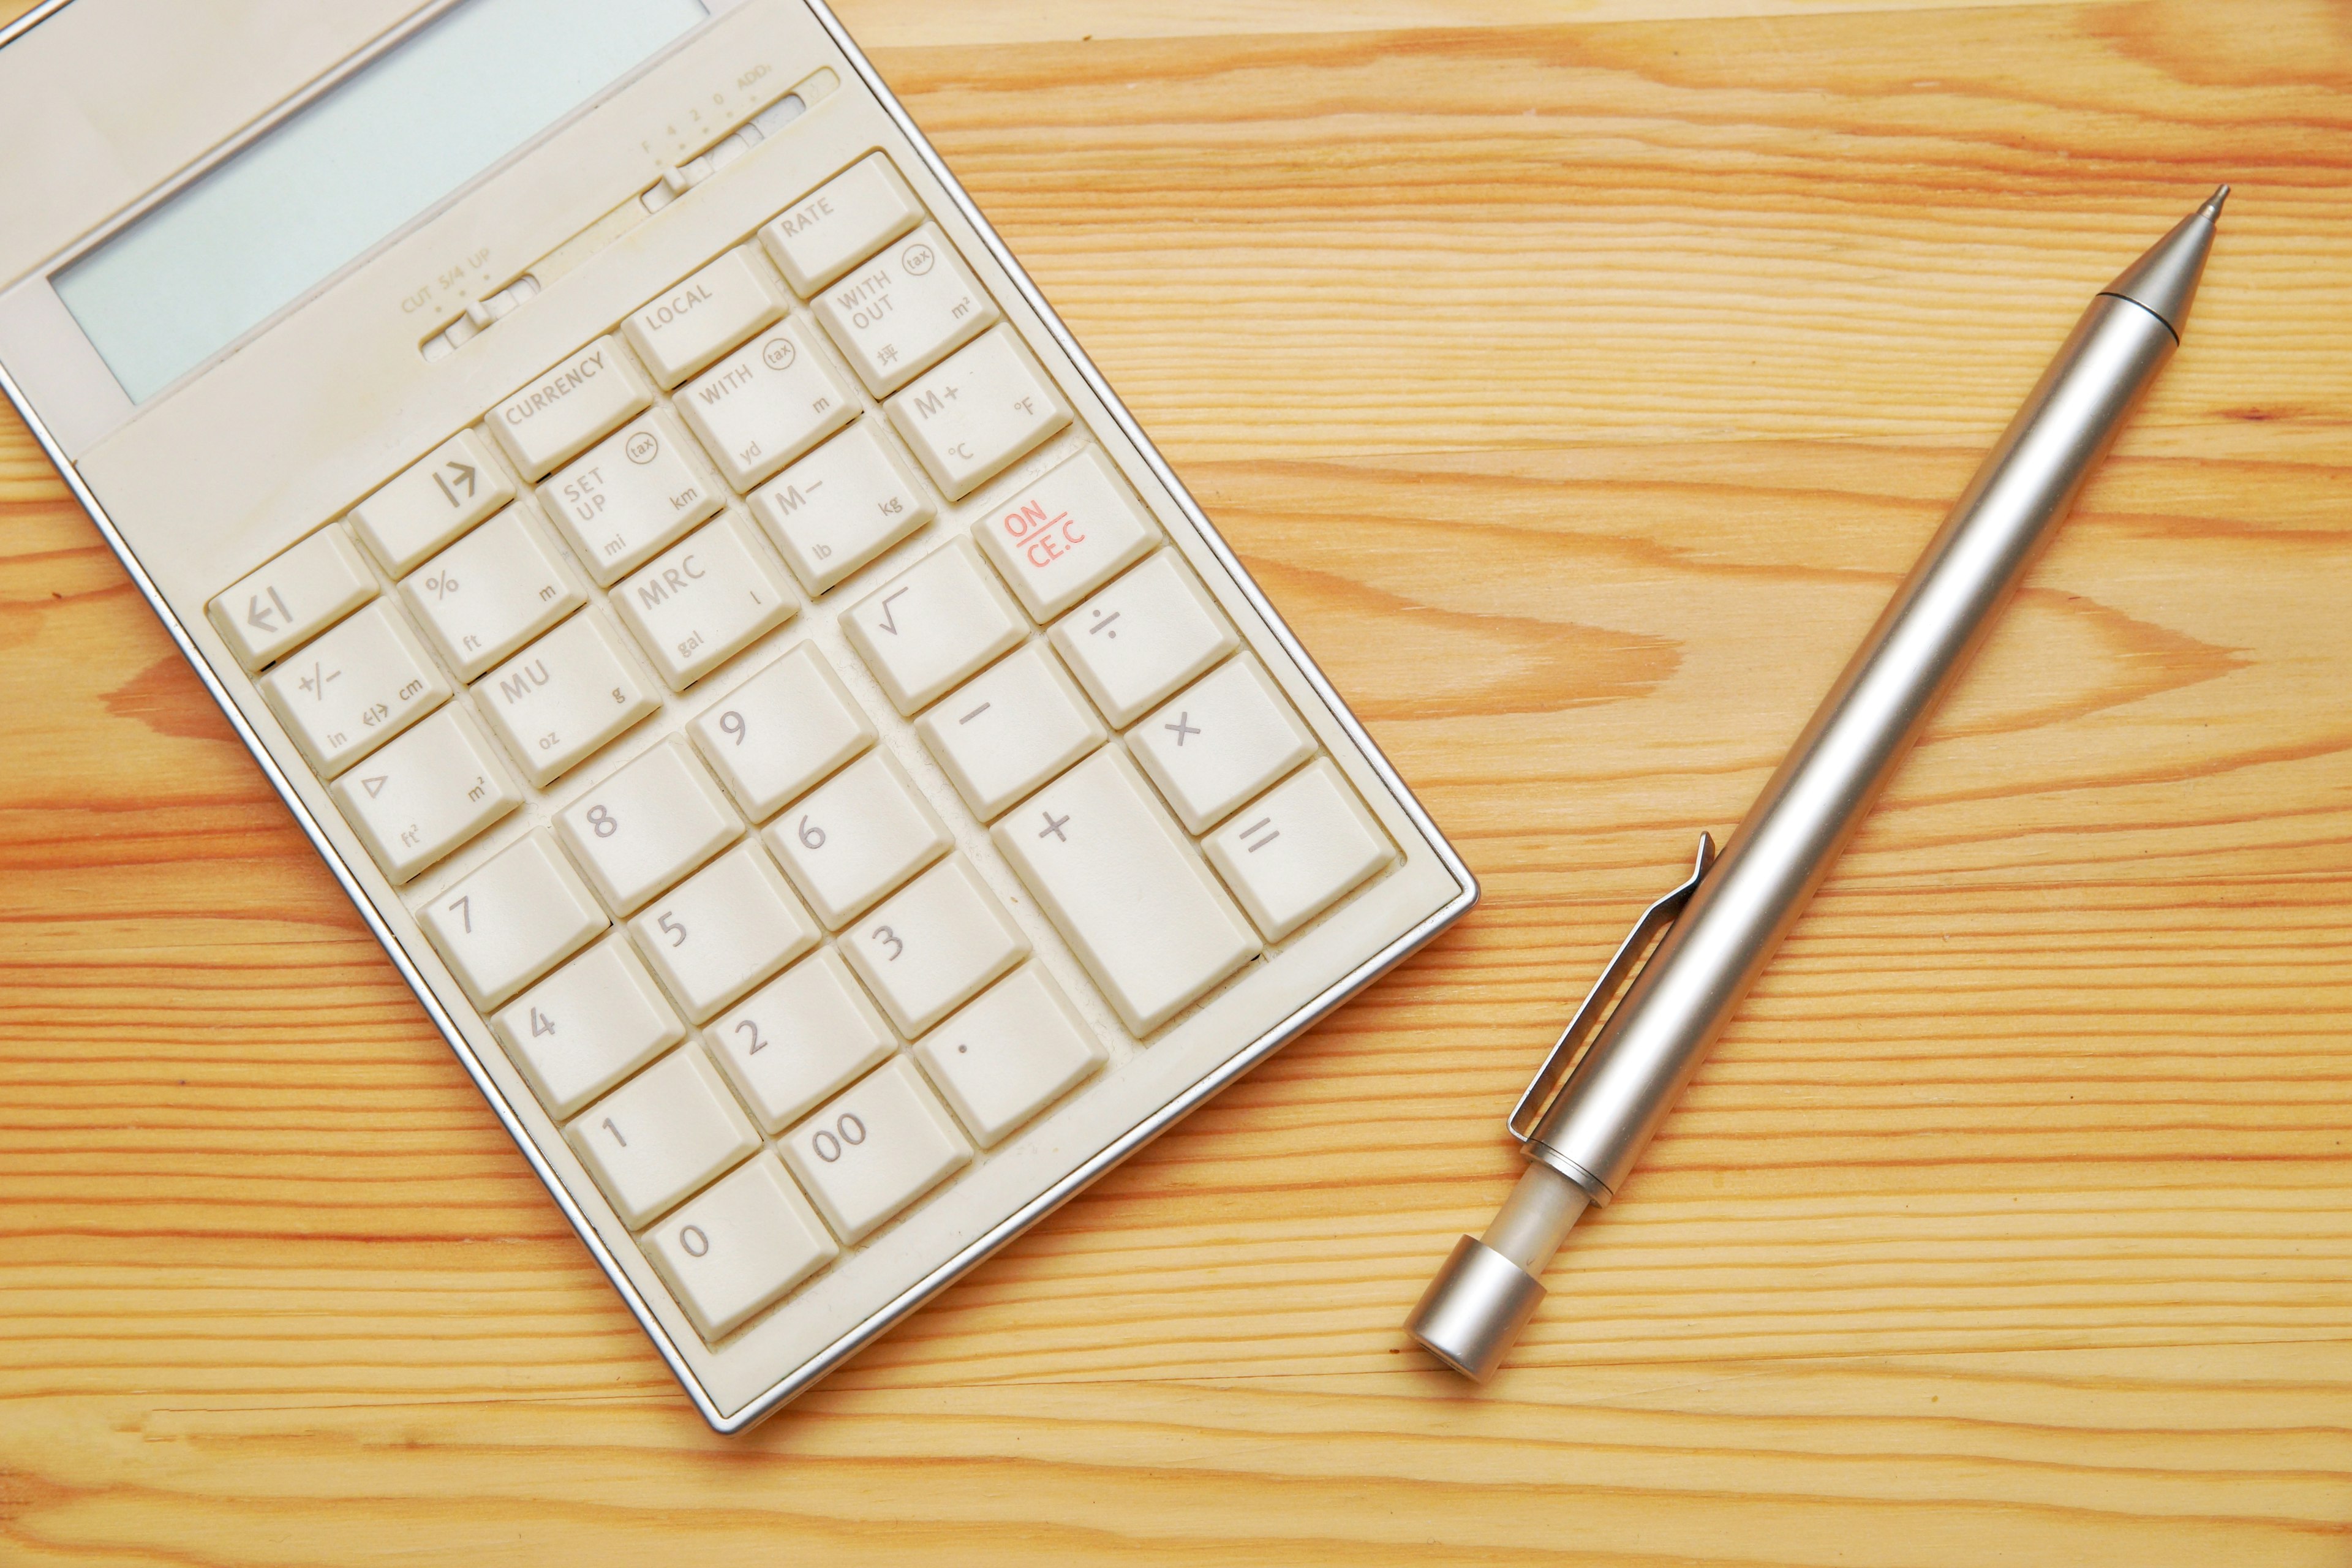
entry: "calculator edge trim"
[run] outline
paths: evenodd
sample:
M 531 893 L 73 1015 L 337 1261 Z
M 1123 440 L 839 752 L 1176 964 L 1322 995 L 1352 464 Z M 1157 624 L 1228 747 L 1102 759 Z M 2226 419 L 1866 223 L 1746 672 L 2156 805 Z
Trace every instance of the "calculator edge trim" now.
M 707 1424 L 717 1433 L 735 1434 L 758 1425 L 972 1268 L 1201 1106 L 1454 922 L 1479 900 L 1479 885 L 1456 852 L 824 0 L 802 0 L 1457 887 L 1454 895 L 1391 942 L 1286 1015 L 1159 1110 L 1122 1133 L 796 1369 L 732 1413 L 722 1413 L 593 1222 L 575 1202 L 352 870 L 5 363 L 0 363 L 0 388 L 423 1007 L 539 1180 L 625 1304 Z M 49 0 L 0 32 L 13 39 L 70 2 Z

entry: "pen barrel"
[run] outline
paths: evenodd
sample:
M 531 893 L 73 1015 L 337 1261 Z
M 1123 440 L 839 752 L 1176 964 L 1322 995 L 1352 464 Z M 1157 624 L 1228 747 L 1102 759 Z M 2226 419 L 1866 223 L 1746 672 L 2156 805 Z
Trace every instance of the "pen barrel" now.
M 1870 633 L 1528 1141 L 1526 1152 L 1567 1174 L 1601 1204 L 1610 1202 L 1730 1016 L 1799 917 L 1864 816 L 2063 517 L 2146 388 L 2178 345 L 2173 331 L 2149 309 L 2105 293 L 2096 298 Z

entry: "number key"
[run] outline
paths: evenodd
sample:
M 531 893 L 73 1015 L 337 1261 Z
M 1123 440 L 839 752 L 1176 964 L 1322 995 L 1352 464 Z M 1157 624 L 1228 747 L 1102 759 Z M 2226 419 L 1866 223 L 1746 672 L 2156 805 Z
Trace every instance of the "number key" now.
M 971 1148 L 908 1058 L 898 1057 L 793 1130 L 780 1143 L 783 1159 L 842 1240 L 855 1244 L 971 1161 Z
M 891 1054 L 898 1042 L 836 952 L 822 948 L 706 1026 L 705 1037 L 760 1121 L 769 1131 L 777 1131 Z
M 549 834 L 541 830 L 531 833 L 426 903 L 418 912 L 419 923 L 478 1006 L 488 1011 L 603 932 L 610 921 Z
M 635 1230 L 758 1149 L 760 1139 L 700 1049 L 689 1044 L 650 1068 L 593 1107 L 566 1129 L 566 1137 L 625 1224 Z
M 732 843 L 743 832 L 739 818 L 681 740 L 673 737 L 659 743 L 583 795 L 556 816 L 557 831 L 608 906 L 625 916 Z
M 877 731 L 821 653 L 803 642 L 694 721 L 689 729 L 697 746 L 751 819 L 763 822 L 876 742 Z
M 720 1338 L 783 1295 L 838 1256 L 838 1247 L 773 1156 L 760 1156 L 677 1212 L 645 1238 L 647 1253 L 706 1339 Z
M 685 1037 L 685 1029 L 625 940 L 615 935 L 593 948 L 521 995 L 491 1020 L 509 1054 L 551 1114 L 564 1118 Z
M 842 948 L 899 1029 L 909 1037 L 918 1037 L 1021 960 L 1030 950 L 1026 940 L 963 857 L 956 856 L 931 870 L 864 918 L 842 940 Z
M 816 943 L 821 934 L 767 855 L 748 842 L 715 861 L 631 921 L 629 929 L 639 948 L 692 1020 L 702 1023 Z
M 887 752 L 876 752 L 850 765 L 772 825 L 763 836 L 828 930 L 837 930 L 951 847 L 949 832 Z

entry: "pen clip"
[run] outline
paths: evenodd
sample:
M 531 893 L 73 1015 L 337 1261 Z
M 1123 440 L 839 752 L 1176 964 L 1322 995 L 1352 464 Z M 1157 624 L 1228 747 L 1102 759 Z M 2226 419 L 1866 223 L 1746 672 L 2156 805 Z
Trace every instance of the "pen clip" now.
M 1717 857 L 1711 836 L 1702 832 L 1693 870 L 1685 881 L 1651 904 L 1634 924 L 1542 1063 L 1508 1119 L 1507 1125 L 1514 1139 L 1526 1143 L 1573 1065 L 1580 1047 L 1618 994 L 1629 984 L 1655 937 L 1679 915 Z

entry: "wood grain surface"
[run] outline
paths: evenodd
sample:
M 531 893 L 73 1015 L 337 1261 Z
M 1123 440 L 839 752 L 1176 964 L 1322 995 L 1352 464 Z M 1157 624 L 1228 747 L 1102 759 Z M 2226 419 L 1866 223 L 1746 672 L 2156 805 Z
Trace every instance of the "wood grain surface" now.
M 0 425 L 0 1562 L 32 1564 L 794 1563 L 2352 1564 L 2352 6 L 2299 0 L 2021 5 L 1381 0 L 856 2 L 845 16 L 1485 882 L 1486 902 L 1451 934 L 775 1420 L 737 1440 L 705 1430 L 21 427 Z M 2091 292 L 2223 177 L 2238 186 L 2184 352 L 1615 1206 L 1575 1233 L 1511 1371 L 1476 1394 L 1407 1347 L 1397 1324 L 1458 1231 L 1482 1224 L 1515 1172 L 1498 1118 L 1633 911 L 1743 810 Z

